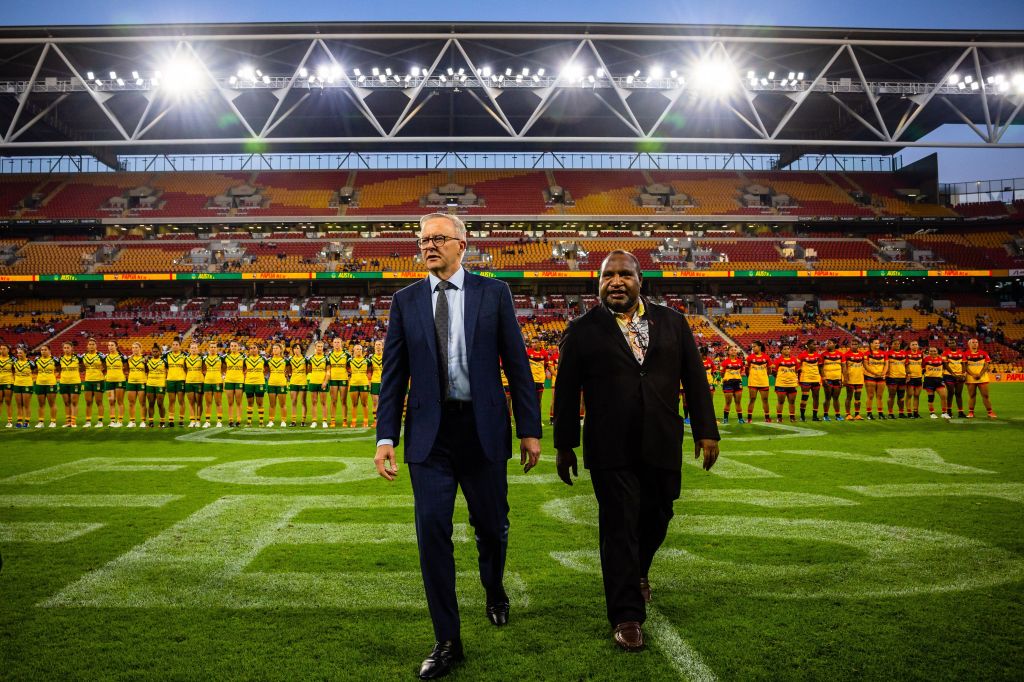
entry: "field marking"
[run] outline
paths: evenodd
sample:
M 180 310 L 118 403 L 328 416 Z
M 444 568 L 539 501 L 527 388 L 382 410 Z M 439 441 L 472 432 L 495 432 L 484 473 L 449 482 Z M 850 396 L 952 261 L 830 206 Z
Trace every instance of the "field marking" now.
M 683 489 L 680 500 L 684 502 L 717 502 L 748 505 L 767 508 L 841 507 L 846 506 L 858 506 L 858 502 L 844 498 L 818 494 L 748 489 Z
M 168 471 L 175 471 L 185 468 L 187 463 L 216 461 L 216 457 L 168 457 L 146 458 L 118 457 L 96 457 L 77 460 L 0 479 L 0 484 L 30 484 L 35 485 L 51 483 L 86 473 L 103 472 Z
M 341 442 L 376 440 L 374 429 L 351 429 L 339 430 L 333 429 L 321 430 L 303 429 L 245 428 L 241 429 L 223 428 L 214 428 L 190 432 L 177 436 L 175 440 L 184 442 L 275 446 L 320 444 Z M 308 436 L 303 438 L 278 439 L 274 438 L 256 438 L 252 436 L 276 436 L 286 434 L 297 436 Z M 242 437 L 223 437 L 229 434 L 236 434 Z M 352 435 L 351 431 L 359 431 L 360 435 Z M 315 437 L 321 433 L 324 437 Z
M 104 527 L 104 523 L 52 522 L 0 522 L 0 542 L 9 543 L 62 543 L 76 538 Z
M 1024 504 L 1024 483 L 925 483 L 921 484 L 889 484 L 865 486 L 844 486 L 845 489 L 873 498 L 935 497 L 991 497 Z
M 659 610 L 648 606 L 646 627 L 653 636 L 652 641 L 654 645 L 666 658 L 682 679 L 698 682 L 715 682 L 717 677 L 704 661 L 700 654 L 681 636 L 673 625 Z
M 828 450 L 799 450 L 789 449 L 776 452 L 762 451 L 741 451 L 730 453 L 732 457 L 741 456 L 773 456 L 779 454 L 799 455 L 851 461 L 903 466 L 932 473 L 949 474 L 994 474 L 998 472 L 947 462 L 932 448 L 887 448 L 885 451 L 888 456 L 874 456 L 857 453 Z
M 729 434 L 728 442 L 743 442 L 777 440 L 785 439 L 815 437 L 827 435 L 826 431 L 818 429 L 774 422 L 770 423 L 755 422 L 741 428 L 745 430 L 750 426 L 764 428 L 781 432 L 777 435 L 760 435 L 732 436 L 733 431 L 728 428 L 719 430 L 723 435 Z
M 281 608 L 426 609 L 419 572 L 255 572 L 246 569 L 265 548 L 298 540 L 322 543 L 357 540 L 356 532 L 369 544 L 379 540 L 379 532 L 372 537 L 360 531 L 367 524 L 354 524 L 354 531 L 341 531 L 340 524 L 295 522 L 298 515 L 310 509 L 375 508 L 382 506 L 411 506 L 411 497 L 372 496 L 235 495 L 222 497 L 94 571 L 87 574 L 39 604 L 45 607 L 112 607 Z M 458 573 L 459 597 L 463 605 L 483 605 L 485 598 L 476 572 Z M 525 608 L 529 602 L 524 579 L 516 573 L 506 574 L 505 586 L 517 608 Z M 393 540 L 398 540 L 390 524 L 382 524 Z
M 371 458 L 367 457 L 358 458 L 322 456 L 300 456 L 226 462 L 199 470 L 196 475 L 207 481 L 232 484 L 265 486 L 270 485 L 331 485 L 350 482 L 376 479 L 378 475 Z M 258 473 L 260 469 L 274 465 L 302 463 L 303 462 L 334 463 L 342 466 L 341 470 L 334 473 L 312 476 L 265 476 Z
M 326 522 L 322 523 L 301 523 L 282 528 L 274 541 L 279 544 L 402 544 L 415 544 L 417 540 L 414 524 L 405 523 L 351 523 Z M 468 543 L 470 538 L 467 524 L 453 524 L 453 543 Z
M 157 508 L 184 497 L 183 495 L 144 495 L 68 494 L 66 495 L 0 495 L 0 507 L 17 508 L 58 508 L 71 507 L 75 508 L 132 507 L 148 507 Z
M 773 453 L 766 451 L 727 451 L 726 454 L 720 455 L 712 469 L 706 473 L 729 479 L 751 479 L 780 478 L 780 475 L 772 471 L 734 460 L 734 456 L 769 455 Z M 702 469 L 702 460 L 693 457 L 683 452 L 683 463 L 694 468 Z

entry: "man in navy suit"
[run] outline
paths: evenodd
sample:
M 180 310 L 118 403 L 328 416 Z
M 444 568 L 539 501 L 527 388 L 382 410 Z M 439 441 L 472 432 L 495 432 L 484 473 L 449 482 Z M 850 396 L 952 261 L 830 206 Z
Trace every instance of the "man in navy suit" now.
M 420 565 L 436 641 L 432 651 L 419 670 L 419 678 L 432 679 L 446 675 L 454 664 L 463 659 L 452 540 L 454 503 L 458 486 L 462 488 L 478 546 L 480 578 L 486 592 L 486 615 L 496 627 L 508 622 L 510 605 L 503 583 L 508 534 L 507 461 L 511 456 L 511 425 L 500 375 L 503 366 L 510 386 L 524 472 L 530 470 L 539 461 L 541 428 L 539 405 L 509 287 L 505 283 L 465 272 L 461 264 L 467 245 L 466 227 L 459 217 L 436 212 L 421 218 L 418 245 L 430 275 L 394 294 L 384 350 L 385 363 L 378 406 L 376 467 L 380 476 L 393 481 L 398 472 L 394 447 L 399 443 L 403 405 L 407 399 L 405 458 L 412 482 Z

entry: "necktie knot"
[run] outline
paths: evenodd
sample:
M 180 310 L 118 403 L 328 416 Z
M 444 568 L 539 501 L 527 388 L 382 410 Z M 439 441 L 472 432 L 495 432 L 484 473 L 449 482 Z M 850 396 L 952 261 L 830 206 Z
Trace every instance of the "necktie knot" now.
M 451 289 L 457 289 L 457 286 L 450 282 L 443 280 L 435 286 L 435 291 L 443 291 Z

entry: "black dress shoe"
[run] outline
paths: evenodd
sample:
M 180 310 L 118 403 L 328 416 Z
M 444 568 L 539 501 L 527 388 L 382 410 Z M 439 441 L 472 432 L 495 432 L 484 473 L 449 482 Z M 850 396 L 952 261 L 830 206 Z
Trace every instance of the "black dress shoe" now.
M 491 623 L 497 626 L 502 626 L 508 623 L 510 608 L 510 603 L 506 597 L 503 601 L 488 602 L 486 609 L 487 616 Z
M 419 679 L 436 679 L 446 676 L 451 670 L 455 663 L 465 660 L 461 640 L 448 640 L 436 643 L 431 653 L 423 662 L 418 674 Z

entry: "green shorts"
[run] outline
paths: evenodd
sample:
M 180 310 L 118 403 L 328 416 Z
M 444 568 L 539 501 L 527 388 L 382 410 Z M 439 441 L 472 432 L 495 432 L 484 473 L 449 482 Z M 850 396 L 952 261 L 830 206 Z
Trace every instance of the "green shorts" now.
M 200 382 L 188 382 L 184 384 L 184 392 L 191 394 L 202 394 L 204 390 L 204 385 Z
M 144 392 L 145 388 L 145 383 L 139 383 L 127 382 L 125 385 L 125 391 Z
M 150 386 L 146 385 L 144 390 L 147 395 L 164 395 L 166 392 L 166 386 Z
M 380 393 L 381 383 L 371 383 L 370 388 L 370 395 L 379 395 Z
M 127 382 L 121 381 L 103 381 L 103 391 L 110 391 L 118 389 L 124 389 Z
M 306 384 L 293 384 L 288 386 L 288 390 L 291 392 L 306 392 L 307 388 Z
M 320 383 L 311 382 L 307 384 L 307 388 L 308 392 L 313 393 L 319 393 L 324 392 L 328 389 L 323 388 Z
M 263 397 L 266 391 L 266 388 L 264 384 L 245 384 L 243 389 L 246 396 L 252 396 Z
M 168 380 L 166 383 L 166 388 L 168 393 L 181 393 L 185 391 L 185 384 L 184 380 Z
M 24 386 L 14 385 L 12 388 L 14 394 L 29 394 L 33 393 L 33 386 Z
M 349 384 L 348 380 L 333 380 L 333 379 L 328 382 L 329 387 L 347 387 Z
M 220 393 L 224 390 L 220 383 L 204 383 L 202 386 L 202 392 L 210 394 Z
M 34 386 L 34 391 L 33 391 L 36 395 L 40 395 L 57 394 L 57 385 L 40 385 L 38 384 Z
M 368 385 L 360 385 L 356 386 L 350 386 L 350 392 L 356 393 L 360 393 L 369 392 L 370 388 Z
M 61 383 L 59 386 L 59 393 L 63 395 L 76 395 L 81 393 L 82 383 L 67 384 Z
M 236 390 L 240 390 L 243 388 L 243 384 L 239 382 L 224 382 L 224 390 L 231 391 Z
M 82 386 L 84 392 L 103 392 L 103 381 L 85 381 Z
M 266 392 L 271 395 L 284 395 L 287 391 L 287 386 L 283 385 L 268 385 L 266 388 Z

